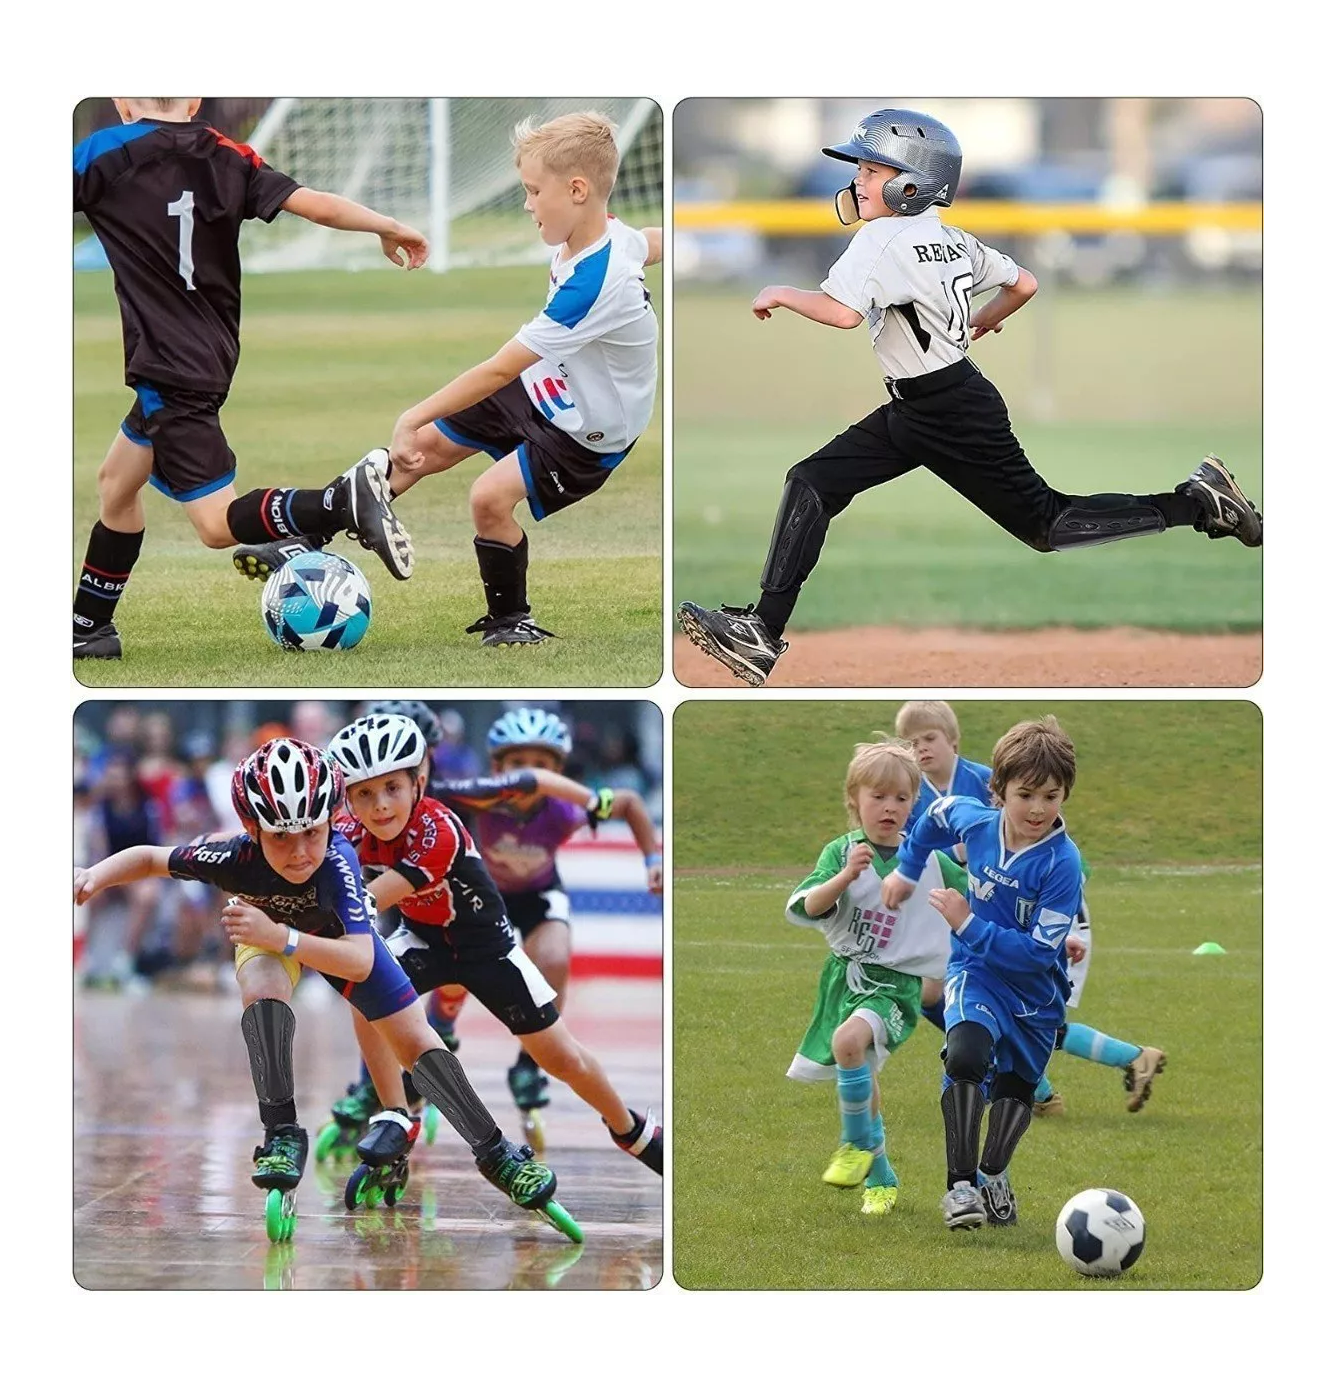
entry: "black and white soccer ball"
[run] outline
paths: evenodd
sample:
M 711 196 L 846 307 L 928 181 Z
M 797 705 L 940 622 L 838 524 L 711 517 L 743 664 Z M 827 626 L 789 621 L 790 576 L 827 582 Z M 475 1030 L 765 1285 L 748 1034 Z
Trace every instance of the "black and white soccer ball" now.
M 1056 1224 L 1056 1246 L 1062 1259 L 1082 1275 L 1113 1278 L 1122 1274 L 1138 1260 L 1145 1245 L 1145 1223 L 1142 1213 L 1129 1197 L 1112 1188 L 1085 1189 L 1071 1198 L 1060 1211 Z
M 296 556 L 269 576 L 261 595 L 261 610 L 265 627 L 274 641 L 287 650 L 350 649 L 365 635 L 371 621 L 371 591 L 361 570 L 339 555 L 317 551 Z

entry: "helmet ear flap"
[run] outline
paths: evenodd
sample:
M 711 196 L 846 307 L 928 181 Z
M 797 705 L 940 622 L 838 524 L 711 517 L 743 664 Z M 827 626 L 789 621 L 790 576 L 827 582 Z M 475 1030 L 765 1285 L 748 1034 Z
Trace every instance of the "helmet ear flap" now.
M 835 195 L 835 208 L 838 219 L 843 226 L 850 226 L 859 223 L 860 219 L 855 192 L 855 184 L 853 180 L 848 186 L 839 190 Z

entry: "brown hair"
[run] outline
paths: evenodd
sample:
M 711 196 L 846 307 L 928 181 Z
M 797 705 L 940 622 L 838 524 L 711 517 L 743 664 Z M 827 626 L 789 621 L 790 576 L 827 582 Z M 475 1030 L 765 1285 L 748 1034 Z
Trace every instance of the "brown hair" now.
M 856 792 L 864 786 L 885 791 L 903 780 L 913 797 L 919 792 L 921 773 L 911 747 L 903 741 L 880 735 L 876 742 L 857 744 L 847 770 L 845 785 L 847 815 L 852 827 L 860 825 Z
M 895 732 L 898 737 L 907 739 L 931 729 L 939 729 L 955 748 L 960 742 L 960 730 L 956 716 L 951 706 L 946 701 L 912 700 L 904 703 L 898 711 L 895 721 Z
M 532 116 L 515 125 L 512 141 L 517 169 L 524 157 L 536 156 L 548 171 L 559 176 L 581 176 L 587 179 L 593 192 L 600 200 L 607 201 L 611 194 L 618 170 L 620 158 L 615 136 L 617 128 L 608 117 L 598 112 L 591 111 L 562 115 L 536 127 Z
M 1038 720 L 1022 722 L 1013 726 L 996 742 L 992 757 L 991 790 L 1002 802 L 1008 783 L 1017 779 L 1024 787 L 1035 790 L 1051 779 L 1060 785 L 1067 798 L 1076 780 L 1076 756 L 1073 742 L 1063 730 L 1055 716 L 1047 715 Z

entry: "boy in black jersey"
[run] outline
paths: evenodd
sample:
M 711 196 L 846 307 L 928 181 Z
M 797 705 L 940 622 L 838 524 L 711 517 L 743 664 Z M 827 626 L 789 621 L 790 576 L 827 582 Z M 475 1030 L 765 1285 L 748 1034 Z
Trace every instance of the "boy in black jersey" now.
M 255 152 L 195 119 L 201 98 L 117 98 L 122 126 L 97 131 L 74 150 L 74 209 L 85 213 L 111 262 L 122 320 L 126 381 L 136 398 L 98 472 L 99 518 L 92 530 L 73 608 L 74 658 L 120 658 L 122 644 L 112 618 L 142 545 L 145 520 L 140 491 L 147 482 L 183 505 L 203 543 L 213 548 L 293 538 L 311 531 L 329 532 L 331 518 L 379 556 L 397 579 L 408 579 L 413 569 L 413 542 L 391 512 L 383 465 L 362 462 L 323 489 L 256 489 L 238 497 L 233 484 L 237 464 L 218 421 L 238 362 L 241 295 L 239 236 L 244 219 L 272 221 L 281 209 L 332 228 L 377 234 L 387 258 L 412 270 L 426 262 L 428 243 L 419 232 L 343 197 L 306 188 L 267 165 Z

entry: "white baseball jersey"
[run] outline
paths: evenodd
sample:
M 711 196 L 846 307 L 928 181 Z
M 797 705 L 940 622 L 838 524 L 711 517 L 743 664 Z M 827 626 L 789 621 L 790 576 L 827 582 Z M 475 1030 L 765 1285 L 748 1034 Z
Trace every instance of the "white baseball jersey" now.
M 520 375 L 533 406 L 546 418 L 588 450 L 620 458 L 650 422 L 656 388 L 658 323 L 645 286 L 644 267 L 649 249 L 644 235 L 610 216 L 606 234 L 593 245 L 563 261 L 561 247 L 552 260 L 546 309 L 518 331 L 515 339 L 543 359 Z
M 1017 283 L 1019 268 L 1011 258 L 984 244 L 963 230 L 943 225 L 935 207 L 913 217 L 891 216 L 864 223 L 820 287 L 828 296 L 862 314 L 868 323 L 877 359 L 885 378 L 902 379 L 937 371 L 964 358 L 968 347 L 971 295 Z

